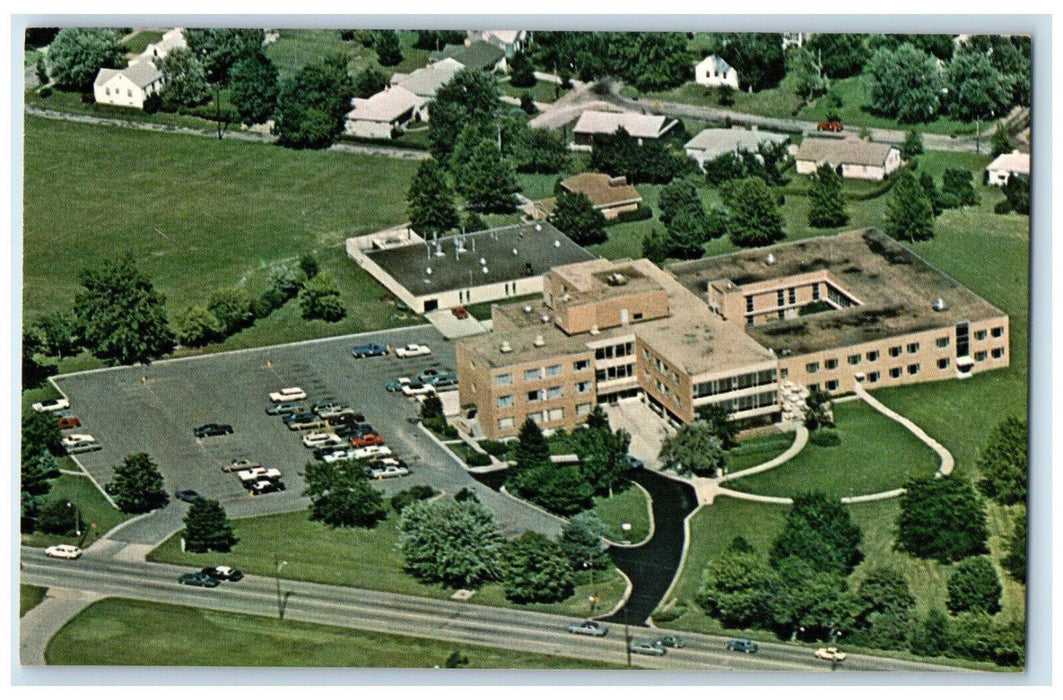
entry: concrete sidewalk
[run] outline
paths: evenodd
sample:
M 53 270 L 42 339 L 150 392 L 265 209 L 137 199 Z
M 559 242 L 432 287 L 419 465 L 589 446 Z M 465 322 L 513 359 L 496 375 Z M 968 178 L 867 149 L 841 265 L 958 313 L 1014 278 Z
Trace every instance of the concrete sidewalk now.
M 62 588 L 49 588 L 43 601 L 24 615 L 20 620 L 19 658 L 22 665 L 45 665 L 45 651 L 48 643 L 56 633 L 87 606 L 103 597 L 97 594 Z

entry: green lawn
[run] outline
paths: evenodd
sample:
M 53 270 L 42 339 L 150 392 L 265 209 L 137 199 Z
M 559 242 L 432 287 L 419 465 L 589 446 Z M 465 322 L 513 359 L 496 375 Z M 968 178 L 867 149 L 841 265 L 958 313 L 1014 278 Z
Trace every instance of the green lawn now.
M 729 473 L 733 473 L 745 469 L 770 461 L 784 452 L 792 445 L 794 437 L 792 433 L 776 433 L 750 438 L 742 439 L 739 446 L 730 450 L 726 454 L 726 468 Z
M 144 52 L 149 44 L 156 43 L 160 41 L 163 37 L 163 32 L 152 30 L 142 29 L 135 32 L 120 45 L 131 55 L 138 55 Z
M 729 482 L 727 487 L 740 491 L 764 495 L 789 497 L 814 490 L 839 497 L 876 493 L 901 487 L 909 477 L 929 477 L 937 470 L 939 463 L 935 453 L 902 426 L 877 412 L 860 400 L 836 404 L 834 410 L 837 431 L 842 444 L 823 448 L 810 443 L 793 459 L 771 470 Z
M 21 542 L 24 546 L 44 547 L 57 543 L 66 543 L 86 547 L 118 524 L 132 517 L 112 507 L 105 497 L 87 477 L 64 473 L 51 481 L 51 490 L 44 498 L 45 503 L 55 500 L 66 500 L 77 505 L 81 515 L 82 536 L 73 535 L 66 537 L 36 533 L 29 535 L 22 535 Z M 76 469 L 75 465 L 67 457 L 60 460 L 60 467 L 64 469 Z
M 47 592 L 47 588 L 36 586 L 23 584 L 19 586 L 19 603 L 20 609 L 19 616 L 21 617 L 42 602 Z
M 107 119 L 135 123 L 146 123 L 185 127 L 216 132 L 217 125 L 214 121 L 194 116 L 168 112 L 157 112 L 152 115 L 138 109 L 82 101 L 80 92 L 55 89 L 45 96 L 36 91 L 27 91 L 24 95 L 26 105 L 43 109 L 67 113 L 87 115 Z M 221 91 L 222 105 L 228 102 L 227 91 Z M 238 129 L 240 125 L 229 125 L 227 130 L 232 131 Z
M 650 504 L 646 494 L 641 488 L 632 483 L 627 483 L 622 490 L 616 490 L 611 497 L 594 497 L 593 512 L 609 527 L 611 539 L 618 541 L 626 540 L 637 544 L 649 535 L 650 525 Z M 622 526 L 625 522 L 631 526 L 629 530 L 624 531 Z
M 108 598 L 90 605 L 62 629 L 49 643 L 45 654 L 48 665 L 291 667 L 429 668 L 442 666 L 456 649 L 469 659 L 468 668 L 495 669 L 615 669 L 620 665 L 520 652 L 402 635 L 380 633 L 287 620 L 114 598 Z
M 400 31 L 399 35 L 403 59 L 397 66 L 385 67 L 379 64 L 376 53 L 371 48 L 352 41 L 342 41 L 338 29 L 281 29 L 279 39 L 266 47 L 265 53 L 277 67 L 281 78 L 290 78 L 307 64 L 332 54 L 340 54 L 348 58 L 348 72 L 353 76 L 370 67 L 381 70 L 388 76 L 396 72 L 408 73 L 427 64 L 429 51 L 411 48 L 416 39 L 416 32 Z
M 543 103 L 552 103 L 569 92 L 558 85 L 554 83 L 545 81 L 537 81 L 535 85 L 531 87 L 515 87 L 507 80 L 500 80 L 499 84 L 503 94 L 513 97 L 520 98 L 527 92 L 531 94 L 533 101 Z
M 224 557 L 226 562 L 247 572 L 267 576 L 274 575 L 274 554 L 289 562 L 283 572 L 286 578 L 436 598 L 449 598 L 455 591 L 438 585 L 422 584 L 403 570 L 404 557 L 398 547 L 398 518 L 392 511 L 386 520 L 373 529 L 351 528 L 330 529 L 320 523 L 308 521 L 305 511 L 232 521 L 239 543 Z M 489 584 L 475 594 L 470 603 L 563 614 L 587 615 L 589 584 L 579 585 L 571 598 L 556 604 L 517 605 L 506 600 L 500 584 Z M 219 560 L 217 553 L 201 554 L 180 551 L 179 535 L 167 540 L 149 555 L 149 560 L 203 567 Z M 614 568 L 595 580 L 602 610 L 612 608 L 624 593 L 626 583 Z

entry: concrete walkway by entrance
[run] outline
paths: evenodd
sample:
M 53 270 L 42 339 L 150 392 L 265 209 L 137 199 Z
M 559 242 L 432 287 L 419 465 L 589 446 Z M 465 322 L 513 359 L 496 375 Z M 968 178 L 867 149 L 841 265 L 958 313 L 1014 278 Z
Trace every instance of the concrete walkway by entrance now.
M 57 632 L 87 606 L 104 596 L 82 591 L 55 587 L 49 588 L 43 601 L 20 618 L 20 641 L 19 652 L 21 665 L 45 665 L 45 651 L 48 643 Z
M 638 398 L 622 399 L 617 404 L 602 405 L 613 430 L 625 429 L 631 436 L 630 454 L 642 461 L 647 468 L 659 469 L 658 457 L 664 438 L 675 433 L 671 425 Z

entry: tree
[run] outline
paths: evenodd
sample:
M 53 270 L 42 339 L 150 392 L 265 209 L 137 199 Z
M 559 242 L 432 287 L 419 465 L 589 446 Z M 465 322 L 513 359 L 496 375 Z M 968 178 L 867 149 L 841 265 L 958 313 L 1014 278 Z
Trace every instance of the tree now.
M 425 397 L 420 410 L 420 415 L 422 419 L 435 418 L 440 418 L 444 417 L 444 408 L 441 400 L 436 394 L 432 393 Z
M 448 587 L 473 589 L 499 577 L 500 559 L 505 541 L 491 512 L 475 501 L 442 500 L 438 501 L 420 501 L 407 506 L 403 511 L 400 523 L 399 546 L 405 557 L 406 570 L 420 580 L 428 582 L 439 582 Z
M 641 249 L 643 257 L 658 265 L 662 265 L 668 257 L 671 249 L 670 241 L 667 237 L 661 234 L 655 229 L 651 229 L 650 233 L 644 236 L 642 240 Z
M 785 236 L 782 227 L 782 220 L 774 194 L 764 181 L 756 177 L 751 177 L 736 182 L 726 198 L 728 210 L 728 236 L 733 244 L 740 247 L 753 247 L 769 245 L 782 240 Z
M 910 648 L 913 653 L 922 656 L 944 656 L 952 646 L 952 636 L 947 615 L 941 608 L 935 606 L 930 609 L 926 617 L 921 620 L 912 633 Z
M 782 50 L 782 35 L 775 33 L 728 33 L 723 36 L 724 43 L 716 53 L 731 65 L 739 67 L 740 86 L 743 90 L 758 91 L 777 86 L 786 73 L 785 59 Z
M 734 89 L 731 85 L 723 84 L 717 87 L 717 103 L 721 106 L 731 106 L 735 103 L 734 94 Z
M 987 552 L 987 519 L 982 501 L 970 482 L 959 476 L 954 475 L 949 477 L 909 480 L 900 499 L 901 509 L 896 522 L 897 532 L 894 549 L 921 558 L 931 558 L 947 563 Z
M 853 622 L 854 628 L 853 641 L 862 645 L 887 649 L 901 649 L 906 647 L 912 624 L 912 610 L 915 600 L 902 573 L 886 566 L 879 566 L 870 570 L 857 591 L 855 613 Z
M 107 486 L 107 490 L 113 497 L 118 508 L 126 513 L 145 513 L 164 506 L 169 502 L 169 497 L 165 491 L 163 478 L 156 465 L 147 453 L 135 453 L 127 456 L 122 463 L 116 467 L 113 481 Z
M 388 78 L 381 70 L 371 65 L 358 73 L 354 80 L 354 96 L 364 99 L 384 90 L 388 84 Z
M 1030 208 L 1029 176 L 1024 175 L 1014 175 L 1009 177 L 1002 189 L 1006 199 L 996 204 L 993 211 L 997 214 L 1005 214 L 1012 212 L 1022 215 L 1030 216 Z
M 452 79 L 438 90 L 432 105 L 432 111 L 429 123 L 429 139 L 433 156 L 442 163 L 449 163 L 449 157 L 463 129 L 470 124 L 484 131 L 496 118 L 501 108 L 500 89 L 496 79 L 483 71 L 465 68 L 457 72 Z
M 830 80 L 824 72 L 821 54 L 803 47 L 797 47 L 790 55 L 788 61 L 789 68 L 788 73 L 793 79 L 795 92 L 807 102 L 811 102 L 815 98 L 826 93 L 830 87 Z
M 413 178 L 407 196 L 409 207 L 408 211 L 412 228 L 425 237 L 440 235 L 459 225 L 459 215 L 454 202 L 454 193 L 450 185 L 445 171 L 433 157 L 421 162 Z
M 346 59 L 342 56 L 334 56 L 307 64 L 293 78 L 282 81 L 278 96 L 275 125 L 280 144 L 296 148 L 325 148 L 342 132 L 344 118 L 349 109 L 353 88 L 346 71 Z
M 336 322 L 346 317 L 346 309 L 343 304 L 338 283 L 330 273 L 321 273 L 306 282 L 299 294 L 302 316 L 305 320 L 319 319 L 329 322 Z
M 75 355 L 80 345 L 76 336 L 76 319 L 71 312 L 57 310 L 38 317 L 33 321 L 33 329 L 37 331 L 42 342 L 39 350 L 44 354 L 62 359 L 65 356 Z
M 662 223 L 668 226 L 676 216 L 685 211 L 699 212 L 704 216 L 704 207 L 693 180 L 684 178 L 675 180 L 661 188 L 658 200 L 659 218 Z
M 833 79 L 847 78 L 860 74 L 870 55 L 865 42 L 865 35 L 852 33 L 813 33 L 806 41 L 805 45 L 810 52 L 814 52 L 818 60 L 822 61 L 822 69 L 825 75 Z
M 39 451 L 23 457 L 21 461 L 20 490 L 33 496 L 44 496 L 52 489 L 48 479 L 59 476 L 58 461 L 52 453 L 45 451 Z
M 525 53 L 521 51 L 514 54 L 513 58 L 509 61 L 510 75 L 510 84 L 516 87 L 532 87 L 536 85 L 537 80 L 534 74 L 534 67 L 531 61 Z
M 574 514 L 590 506 L 593 489 L 578 466 L 556 465 L 548 461 L 538 466 L 515 474 L 507 482 L 519 496 L 528 500 L 551 512 L 565 516 Z
M 880 114 L 896 118 L 901 123 L 927 122 L 934 118 L 939 110 L 941 91 L 943 84 L 941 73 L 934 58 L 906 42 L 894 50 L 879 48 L 871 57 L 864 72 L 871 80 L 869 103 L 872 110 Z
M 995 158 L 1003 154 L 1012 152 L 1014 149 L 1014 144 L 1009 130 L 1004 121 L 1001 120 L 997 122 L 995 130 L 991 137 L 991 157 Z
M 659 456 L 659 460 L 664 468 L 673 470 L 681 475 L 694 474 L 700 476 L 715 476 L 725 463 L 725 457 L 721 442 L 710 424 L 700 420 L 680 426 L 675 434 L 667 436 L 663 441 Z
M 1026 584 L 1027 540 L 1027 514 L 1023 508 L 1016 519 L 1014 532 L 1007 542 L 1007 555 L 1000 561 L 1003 567 L 1013 579 L 1021 583 Z
M 219 289 L 212 292 L 207 308 L 208 312 L 214 315 L 220 325 L 224 335 L 230 335 L 250 325 L 255 320 L 251 307 L 252 301 L 250 293 L 242 287 L 234 286 Z
M 401 491 L 391 497 L 390 502 L 393 510 L 400 515 L 407 506 L 415 502 L 429 499 L 435 496 L 436 492 L 432 487 L 425 485 L 417 485 Z
M 501 214 L 513 212 L 517 206 L 512 195 L 519 190 L 514 165 L 509 159 L 503 158 L 494 140 L 484 138 L 474 147 L 467 162 L 462 165 L 458 179 L 458 189 L 466 198 L 469 208 L 482 213 L 497 213 Z
M 816 571 L 832 572 L 845 576 L 862 560 L 863 555 L 859 548 L 862 540 L 862 531 L 852 521 L 848 511 L 838 500 L 819 493 L 807 493 L 795 496 L 783 530 L 773 541 L 770 552 L 770 560 L 774 566 L 787 557 L 795 557 L 807 563 Z
M 806 399 L 805 425 L 810 431 L 826 426 L 830 427 L 834 425 L 832 418 L 832 404 L 829 393 L 821 389 L 812 389 Z
M 941 192 L 937 187 L 932 176 L 929 172 L 922 172 L 919 177 L 919 184 L 931 205 L 932 212 L 934 217 L 940 216 L 946 206 Z
M 371 487 L 368 481 L 369 472 L 362 462 L 346 461 L 330 464 L 319 462 L 309 462 L 305 469 L 305 488 L 302 495 L 309 497 L 311 502 L 309 519 L 321 521 L 333 529 L 355 527 L 371 528 L 386 517 L 387 511 L 381 491 Z
M 518 172 L 547 173 L 556 173 L 561 171 L 569 164 L 570 154 L 563 133 L 542 129 L 532 129 L 523 124 L 513 154 Z
M 770 595 L 775 585 L 775 575 L 761 555 L 736 548 L 729 548 L 713 558 L 702 572 L 701 583 L 695 598 L 696 602 L 707 613 L 728 628 L 742 629 L 763 623 L 768 613 Z
M 800 635 L 803 639 L 830 639 L 836 632 L 851 628 L 851 613 L 854 607 L 853 594 L 848 590 L 845 577 L 835 572 L 827 571 L 817 571 L 805 561 L 797 557 L 788 557 L 776 563 L 773 586 L 769 594 L 770 625 L 780 637 Z
M 60 447 L 61 434 L 54 414 L 47 412 L 27 411 L 23 416 L 21 422 L 21 453 L 23 460 L 33 455 L 46 452 L 57 452 Z
M 1027 457 L 1028 430 L 1026 421 L 1010 415 L 999 423 L 989 437 L 977 463 L 979 473 L 983 476 L 977 483 L 979 490 L 987 497 L 1001 504 L 1008 505 L 1025 502 L 1027 495 L 1028 462 Z
M 48 71 L 53 81 L 61 88 L 77 90 L 89 90 L 101 68 L 119 68 L 123 66 L 122 50 L 117 41 L 117 36 L 113 30 L 98 28 L 62 28 L 49 45 L 47 59 Z
M 625 466 L 624 458 L 627 454 L 631 438 L 630 434 L 623 429 L 613 432 L 607 424 L 604 428 L 588 427 L 574 431 L 569 438 L 573 450 L 580 458 L 580 469 L 584 480 L 596 493 L 609 493 L 621 479 Z
M 23 329 L 22 338 L 21 369 L 22 389 L 34 388 L 38 386 L 49 376 L 56 373 L 58 365 L 42 362 L 36 359 L 38 354 L 43 354 L 44 346 L 40 337 L 27 329 Z
M 217 85 L 228 85 L 230 81 L 230 70 L 241 60 L 261 53 L 265 35 L 264 29 L 216 28 L 203 29 L 189 28 L 182 32 L 190 51 L 199 58 L 205 70 L 208 82 Z
M 74 534 L 83 520 L 80 512 L 74 504 L 64 498 L 49 501 L 37 514 L 36 529 L 44 533 L 65 536 Z
M 713 433 L 719 440 L 723 449 L 728 450 L 737 445 L 736 437 L 738 433 L 738 426 L 731 419 L 731 413 L 723 404 L 715 403 L 710 403 L 697 408 L 697 417 L 699 421 L 703 421 L 709 425 Z
M 623 77 L 641 91 L 667 90 L 678 86 L 688 79 L 692 68 L 692 61 L 687 49 L 687 41 L 684 35 L 674 32 L 640 32 L 634 35 L 634 42 L 630 54 L 632 60 L 617 64 Z
M 212 551 L 229 552 L 239 540 L 234 534 L 231 524 L 223 507 L 215 500 L 201 498 L 191 503 L 184 520 L 185 528 L 182 533 L 185 549 L 192 552 L 201 553 Z
M 924 151 L 924 146 L 923 139 L 920 133 L 914 129 L 907 132 L 901 151 L 901 155 L 908 160 L 914 156 L 921 155 Z
M 610 562 L 602 536 L 607 532 L 607 527 L 593 511 L 585 511 L 573 515 L 563 527 L 557 542 L 559 547 L 568 560 L 571 569 L 578 571 L 588 566 L 594 569 L 601 570 L 607 568 Z
M 987 556 L 976 556 L 964 559 L 958 562 L 949 576 L 947 583 L 948 596 L 947 605 L 950 612 L 954 614 L 967 611 L 980 611 L 991 615 L 1000 611 L 1000 599 L 1002 588 L 996 571 Z
M 942 195 L 943 202 L 948 208 L 975 206 L 979 203 L 980 199 L 973 187 L 973 176 L 970 170 L 959 168 L 946 168 L 943 174 Z
M 276 110 L 279 93 L 279 75 L 276 67 L 269 58 L 260 52 L 236 61 L 230 72 L 230 99 L 241 122 L 247 125 L 262 124 L 269 120 Z
M 148 278 L 139 271 L 129 253 L 103 264 L 99 269 L 81 271 L 80 282 L 85 289 L 75 295 L 74 306 L 77 317 L 78 333 L 87 349 L 109 364 L 122 364 L 147 363 L 171 351 L 174 346 L 174 336 L 165 316 L 165 297 L 156 291 Z
M 188 347 L 199 347 L 223 338 L 224 334 L 222 326 L 214 314 L 202 306 L 198 305 L 190 305 L 177 312 L 173 320 L 177 341 L 182 345 Z
M 949 114 L 961 121 L 968 122 L 990 118 L 993 114 L 1005 111 L 1010 100 L 1011 92 L 1008 80 L 992 63 L 986 54 L 978 51 L 961 49 L 952 58 L 948 66 L 946 76 L 948 106 Z
M 501 558 L 501 580 L 506 598 L 514 603 L 555 603 L 571 597 L 574 589 L 574 578 L 573 571 L 561 548 L 554 542 L 540 533 L 527 531 L 504 548 Z
M 319 263 L 315 255 L 312 251 L 305 251 L 300 257 L 298 263 L 300 269 L 307 280 L 311 279 L 317 276 L 320 268 Z
M 605 242 L 608 238 L 605 229 L 606 221 L 604 216 L 592 203 L 585 193 L 564 191 L 556 199 L 556 206 L 549 219 L 552 224 L 579 245 L 583 246 Z
M 885 232 L 895 239 L 910 242 L 929 240 L 934 236 L 934 218 L 933 205 L 911 171 L 905 169 L 897 173 L 891 199 L 887 204 L 885 215 Z
M 373 44 L 373 48 L 377 55 L 377 59 L 380 65 L 387 67 L 398 65 L 403 59 L 399 37 L 397 32 L 393 30 L 380 30 L 375 33 Z
M 845 200 L 842 191 L 842 181 L 836 170 L 827 162 L 818 167 L 812 179 L 812 184 L 809 190 L 809 203 L 808 222 L 810 226 L 818 228 L 833 228 L 843 226 L 848 222 L 849 218 L 845 208 Z
M 181 107 L 191 107 L 205 103 L 210 98 L 210 88 L 207 82 L 205 69 L 194 53 L 186 48 L 174 48 L 160 61 L 160 69 L 163 75 L 163 88 L 161 94 L 164 109 L 174 111 Z

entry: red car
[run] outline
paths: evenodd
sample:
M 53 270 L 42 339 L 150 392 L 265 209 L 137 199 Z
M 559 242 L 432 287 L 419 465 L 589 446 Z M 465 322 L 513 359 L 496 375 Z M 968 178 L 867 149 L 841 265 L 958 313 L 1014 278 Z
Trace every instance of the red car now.
M 843 130 L 843 124 L 839 121 L 827 121 L 821 122 L 817 125 L 817 131 L 840 132 Z
M 63 411 L 58 414 L 58 425 L 61 431 L 73 428 L 81 427 L 82 423 L 78 417 L 69 411 Z
M 370 432 L 363 435 L 352 437 L 350 443 L 355 447 L 364 447 L 374 445 L 384 445 L 384 440 L 379 434 Z
M 464 308 L 464 307 L 459 305 L 451 308 L 451 310 L 454 316 L 458 319 L 463 319 L 467 318 L 469 314 Z

